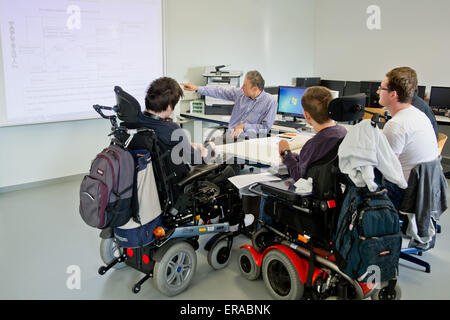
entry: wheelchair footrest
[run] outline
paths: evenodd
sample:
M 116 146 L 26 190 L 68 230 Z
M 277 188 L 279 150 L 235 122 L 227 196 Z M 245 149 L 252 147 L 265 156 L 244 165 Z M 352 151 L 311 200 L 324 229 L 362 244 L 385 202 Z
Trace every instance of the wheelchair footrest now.
M 118 263 L 124 262 L 127 258 L 127 256 L 126 254 L 122 254 L 122 255 L 116 258 L 110 263 L 106 266 L 101 266 L 98 271 L 98 272 L 100 275 L 104 275 L 107 271 L 113 267 Z

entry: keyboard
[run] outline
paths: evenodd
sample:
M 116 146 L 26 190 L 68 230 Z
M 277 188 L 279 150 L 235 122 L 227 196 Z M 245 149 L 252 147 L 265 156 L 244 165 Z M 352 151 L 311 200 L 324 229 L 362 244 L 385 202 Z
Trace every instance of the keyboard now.
M 306 126 L 306 123 L 302 122 L 283 121 L 278 120 L 275 120 L 273 124 L 275 125 L 287 127 L 294 128 L 302 128 Z
M 446 114 L 446 110 L 432 108 L 432 110 L 435 116 L 445 116 Z

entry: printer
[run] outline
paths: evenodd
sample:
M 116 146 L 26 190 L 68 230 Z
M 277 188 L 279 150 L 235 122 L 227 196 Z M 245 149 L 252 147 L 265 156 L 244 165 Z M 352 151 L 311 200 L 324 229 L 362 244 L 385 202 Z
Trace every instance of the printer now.
M 243 74 L 242 71 L 235 71 L 221 70 L 230 65 L 220 65 L 218 66 L 210 66 L 205 68 L 205 72 L 201 75 L 206 78 L 206 86 L 210 86 L 233 87 L 240 88 L 240 78 Z M 204 114 L 226 115 L 230 115 L 234 106 L 234 102 L 226 100 L 205 96 L 205 105 Z

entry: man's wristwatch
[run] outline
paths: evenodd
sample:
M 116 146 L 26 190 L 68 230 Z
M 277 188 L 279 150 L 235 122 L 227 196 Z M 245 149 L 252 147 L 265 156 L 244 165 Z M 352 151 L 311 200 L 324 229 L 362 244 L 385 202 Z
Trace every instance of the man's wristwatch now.
M 280 156 L 284 157 L 289 153 L 291 153 L 291 150 L 289 149 L 287 149 L 285 150 L 281 152 L 280 151 Z

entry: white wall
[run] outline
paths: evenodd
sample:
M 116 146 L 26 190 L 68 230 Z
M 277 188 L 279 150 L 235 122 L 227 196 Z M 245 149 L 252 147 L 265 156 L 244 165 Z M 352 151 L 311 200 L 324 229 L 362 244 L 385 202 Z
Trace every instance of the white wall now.
M 167 75 L 179 81 L 190 81 L 200 84 L 204 83 L 202 75 L 205 65 L 231 64 L 232 69 L 246 71 L 253 69 L 260 70 L 268 85 L 290 84 L 296 76 L 309 75 L 313 72 L 314 46 L 314 0 L 196 0 L 192 1 L 180 0 L 166 0 L 166 15 Z M 106 136 L 111 126 L 106 119 L 78 121 L 0 128 L 0 188 L 84 173 L 88 170 L 92 159 L 110 141 Z M 0 91 L 4 85 L 0 82 Z
M 425 1 L 421 0 L 347 0 L 343 1 L 327 0 L 316 0 L 314 74 L 326 79 L 335 80 L 382 80 L 387 72 L 397 66 L 409 66 L 415 69 L 418 74 L 419 85 L 425 85 L 427 97 L 432 86 L 450 86 L 450 43 L 449 39 L 450 31 L 450 1 L 446 0 Z M 369 16 L 365 10 L 371 5 L 380 6 L 381 29 L 372 31 L 367 28 L 366 21 Z M 444 158 L 450 159 L 450 143 L 447 142 L 442 152 Z M 450 126 L 439 125 L 438 130 L 450 137 Z
M 396 1 L 388 0 L 347 0 L 343 1 L 327 0 L 316 0 L 315 29 L 315 46 L 314 73 L 326 79 L 359 80 L 382 80 L 387 72 L 396 66 L 409 66 L 418 71 L 419 85 L 426 85 L 428 93 L 431 85 L 450 86 L 450 42 L 448 37 L 450 33 L 450 1 L 446 0 L 425 1 L 421 0 Z M 367 29 L 366 20 L 370 15 L 365 10 L 371 5 L 376 5 L 380 7 L 381 29 L 372 31 Z
M 201 75 L 205 66 L 211 65 L 232 64 L 228 69 L 246 72 L 253 69 L 259 70 L 265 79 L 267 85 L 291 85 L 293 78 L 302 75 L 308 75 L 313 72 L 314 14 L 314 0 L 284 0 L 280 1 L 270 0 L 197 0 L 193 1 L 177 0 L 167 0 L 166 36 L 167 40 L 168 75 L 180 81 L 189 81 L 199 84 L 207 83 Z
M 0 188 L 57 178 L 83 173 L 89 170 L 90 162 L 101 149 L 109 143 L 108 135 L 110 126 L 107 120 L 87 120 L 23 126 L 6 127 L 0 128 Z

